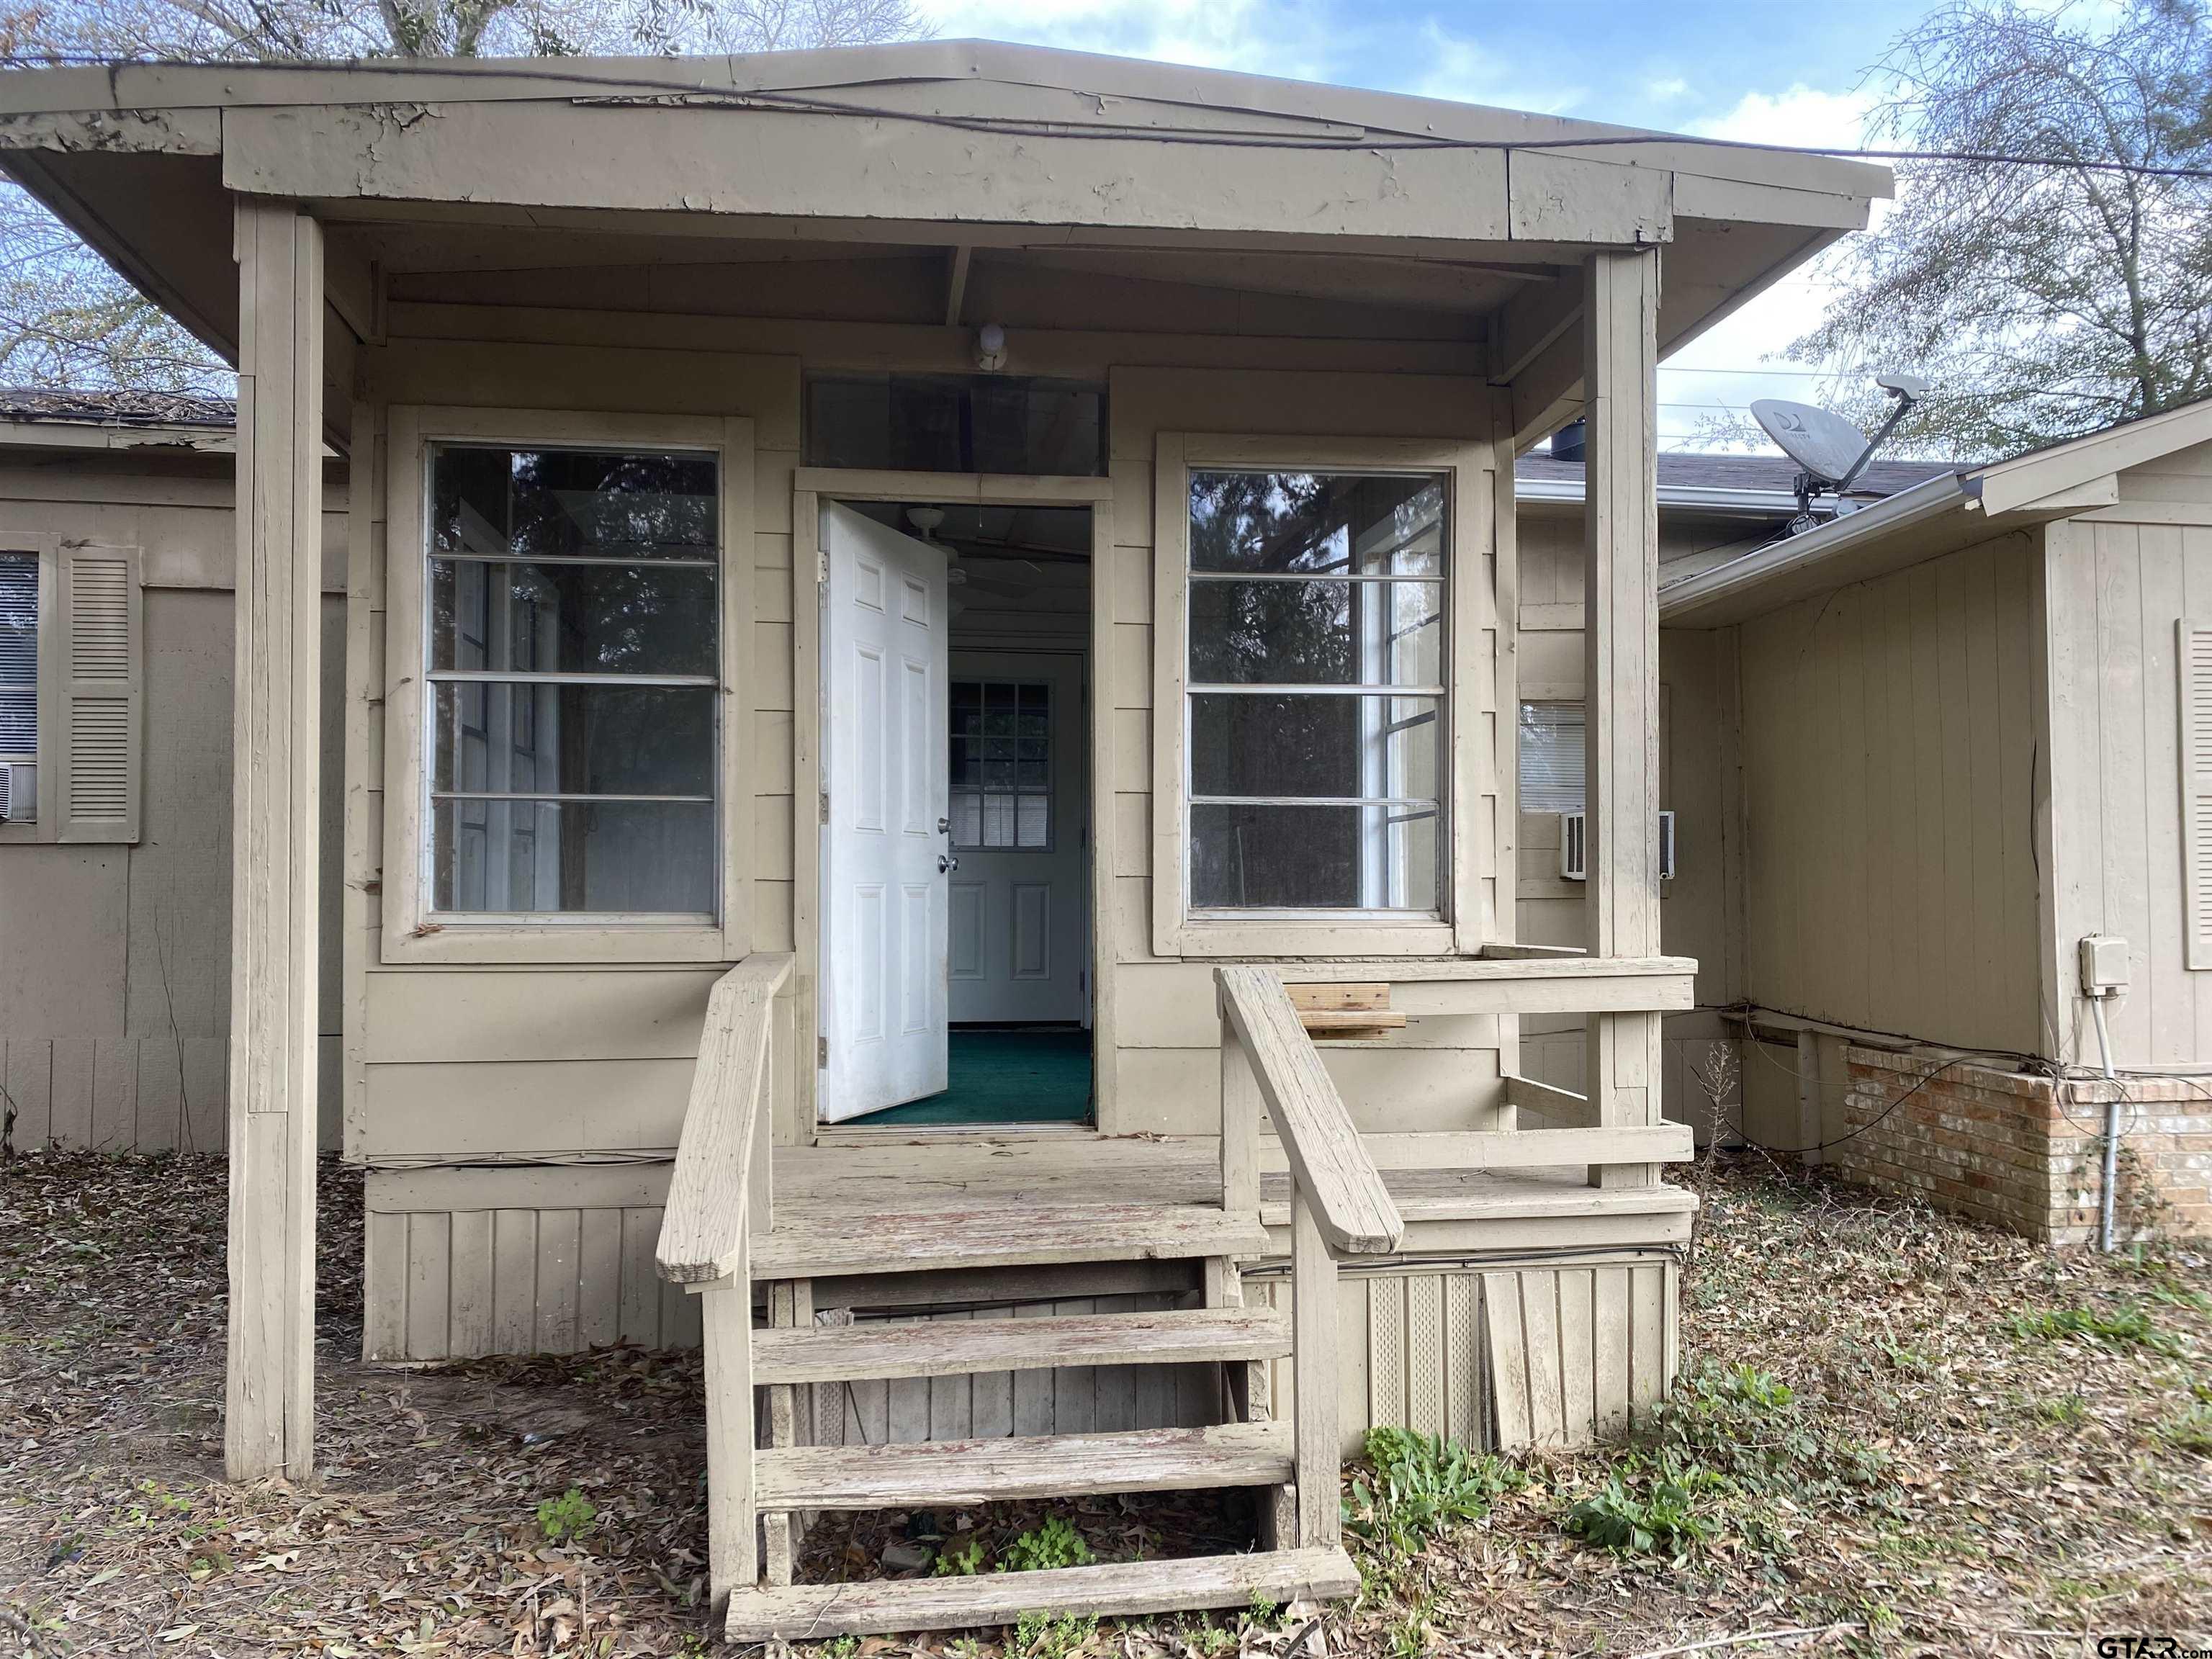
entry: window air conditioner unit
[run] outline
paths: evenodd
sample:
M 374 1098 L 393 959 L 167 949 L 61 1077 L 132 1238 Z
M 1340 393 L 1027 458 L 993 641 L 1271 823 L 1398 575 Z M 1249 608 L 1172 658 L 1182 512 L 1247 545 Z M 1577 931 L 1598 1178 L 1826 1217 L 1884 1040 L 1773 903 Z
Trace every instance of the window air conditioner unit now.
M 0 822 L 29 823 L 36 820 L 36 764 L 34 760 L 17 761 L 0 759 Z
M 1585 814 L 1580 811 L 1559 813 L 1560 827 L 1561 878 L 1577 881 L 1587 879 L 1587 848 Z M 1675 813 L 1670 809 L 1657 815 L 1661 880 L 1673 880 L 1676 872 Z

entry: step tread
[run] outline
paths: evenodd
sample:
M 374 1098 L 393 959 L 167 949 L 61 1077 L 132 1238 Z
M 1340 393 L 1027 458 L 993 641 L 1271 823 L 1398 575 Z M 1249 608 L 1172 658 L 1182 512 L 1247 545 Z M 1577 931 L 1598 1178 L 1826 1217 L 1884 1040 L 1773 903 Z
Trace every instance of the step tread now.
M 1013 1205 L 1001 1202 L 914 1211 L 801 1212 L 751 1241 L 751 1276 L 757 1279 L 1119 1260 L 1178 1259 L 1266 1254 L 1267 1240 L 1256 1213 L 1231 1214 L 1213 1205 L 1133 1203 Z
M 1341 1548 L 1320 1547 L 1187 1559 L 1099 1565 L 1027 1572 L 798 1586 L 737 1592 L 730 1598 L 725 1636 L 728 1641 L 805 1640 L 1012 1624 L 1025 1612 L 1042 1610 L 1079 1616 L 1134 1616 L 1172 1611 L 1249 1607 L 1256 1597 L 1279 1604 L 1346 1597 L 1359 1589 L 1358 1570 Z
M 1169 1491 L 1285 1484 L 1294 1479 L 1291 1425 L 1272 1421 L 1108 1433 L 892 1443 L 869 1446 L 795 1447 L 759 1450 L 755 1455 L 756 1500 L 762 1510 L 864 1510 L 906 1504 L 949 1505 L 1131 1491 Z
M 1291 1352 L 1290 1324 L 1281 1314 L 1267 1309 L 1195 1309 L 1133 1313 L 1061 1316 L 1042 1318 L 869 1322 L 842 1327 L 757 1329 L 751 1334 L 757 1383 L 799 1383 L 920 1377 L 1103 1364 L 1146 1364 L 1246 1361 L 1284 1357 Z

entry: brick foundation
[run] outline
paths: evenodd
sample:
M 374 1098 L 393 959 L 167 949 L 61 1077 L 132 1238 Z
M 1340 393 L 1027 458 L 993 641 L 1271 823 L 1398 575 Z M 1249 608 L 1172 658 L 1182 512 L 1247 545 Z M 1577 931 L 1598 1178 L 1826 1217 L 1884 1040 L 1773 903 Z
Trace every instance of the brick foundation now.
M 2095 1237 L 2099 1217 L 2103 1124 L 2110 1086 L 2094 1079 L 2062 1080 L 1960 1063 L 1923 1082 L 1942 1062 L 1942 1056 L 1847 1048 L 1849 1080 L 1839 1133 L 1850 1135 L 1825 1154 L 1829 1164 L 1846 1178 L 2056 1243 L 2081 1243 Z M 2125 1079 L 2118 1211 L 2123 1234 L 2212 1237 L 2212 1080 Z

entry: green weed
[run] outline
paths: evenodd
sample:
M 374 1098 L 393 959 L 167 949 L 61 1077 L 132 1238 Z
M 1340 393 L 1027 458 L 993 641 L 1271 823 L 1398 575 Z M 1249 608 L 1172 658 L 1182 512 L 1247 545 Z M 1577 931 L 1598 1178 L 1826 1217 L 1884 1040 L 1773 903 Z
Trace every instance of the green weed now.
M 2087 1404 L 2083 1396 L 2077 1394 L 2039 1401 L 2035 1407 L 2036 1415 L 2045 1422 L 2062 1426 L 2075 1426 L 2085 1422 L 2088 1417 Z
M 1041 1611 L 1022 1613 L 1016 1627 L 1015 1651 L 1029 1659 L 1066 1659 L 1096 1636 L 1097 1625 L 1097 1617 L 1079 1618 L 1073 1614 L 1054 1615 Z M 1084 1559 L 1089 1559 L 1087 1546 Z
M 980 1540 L 971 1535 L 963 1548 L 940 1550 L 933 1569 L 936 1576 L 962 1577 L 979 1575 L 986 1570 L 987 1556 Z
M 2002 1323 L 2016 1339 L 2055 1341 L 2084 1339 L 2112 1346 L 2137 1346 L 2155 1352 L 2170 1354 L 2176 1350 L 2172 1337 L 2157 1328 L 2147 1311 L 2139 1305 L 2129 1305 L 2109 1313 L 2085 1308 L 2040 1310 L 2033 1314 L 2011 1316 Z
M 1044 1571 L 1091 1564 L 1096 1558 L 1086 1541 L 1066 1518 L 1053 1515 L 1036 1529 L 1019 1535 L 1006 1549 L 1000 1565 L 1000 1571 Z
M 2176 1449 L 2206 1457 L 2212 1457 L 2212 1406 L 2198 1401 L 2160 1422 L 2155 1431 L 2160 1438 Z
M 597 1509 L 576 1488 L 571 1487 L 558 1498 L 542 1500 L 537 1509 L 537 1518 L 540 1531 L 548 1542 L 558 1545 L 580 1539 L 599 1517 Z
M 1714 1537 L 1718 1528 L 1697 1511 L 1690 1485 L 1680 1478 L 1654 1479 L 1641 1492 L 1620 1474 L 1613 1474 L 1600 1492 L 1571 1504 L 1563 1521 L 1565 1531 L 1595 1546 L 1621 1554 L 1656 1554 L 1678 1562 Z
M 1485 1516 L 1498 1498 L 1525 1486 L 1525 1475 L 1490 1454 L 1471 1452 L 1457 1442 L 1389 1426 L 1369 1430 L 1364 1449 L 1373 1467 L 1373 1480 L 1356 1479 L 1344 1511 L 1345 1526 L 1370 1544 L 1401 1557 L 1418 1553 L 1426 1542 L 1450 1525 Z

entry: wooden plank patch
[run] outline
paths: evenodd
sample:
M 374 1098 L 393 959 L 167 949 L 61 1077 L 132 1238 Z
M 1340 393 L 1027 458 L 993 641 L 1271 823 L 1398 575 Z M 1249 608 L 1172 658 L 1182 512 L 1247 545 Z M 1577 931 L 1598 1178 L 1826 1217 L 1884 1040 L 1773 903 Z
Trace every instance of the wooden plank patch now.
M 1023 1573 L 804 1586 L 742 1592 L 731 1597 L 725 1637 L 732 1643 L 799 1640 L 1008 1625 L 1030 1611 L 1113 1617 L 1215 1607 L 1246 1607 L 1259 1597 L 1279 1605 L 1348 1597 L 1359 1588 L 1358 1571 L 1341 1549 L 1303 1549 L 1175 1560 L 1120 1563 Z
M 1284 1319 L 1267 1310 L 1196 1309 L 1142 1313 L 1097 1314 L 1015 1321 L 873 1321 L 842 1327 L 759 1330 L 754 1334 L 757 1382 L 783 1383 L 996 1373 L 1073 1366 L 1186 1364 L 1270 1359 L 1290 1352 L 1289 1330 Z
M 969 1268 L 1079 1261 L 1188 1259 L 1209 1256 L 1256 1256 L 1267 1253 L 1265 1233 L 1252 1218 L 1229 1215 L 1218 1207 L 1198 1205 L 1094 1204 L 1025 1207 L 999 1204 L 901 1213 L 800 1214 L 754 1242 L 752 1273 L 757 1278 L 822 1277 L 940 1267 Z
M 1189 1490 L 1283 1484 L 1291 1479 L 1292 1462 L 1289 1425 L 1261 1423 L 1103 1434 L 934 1441 L 763 1450 L 755 1459 L 757 1501 L 762 1508 L 863 1510 L 912 1504 L 954 1504 L 1131 1491 Z

